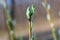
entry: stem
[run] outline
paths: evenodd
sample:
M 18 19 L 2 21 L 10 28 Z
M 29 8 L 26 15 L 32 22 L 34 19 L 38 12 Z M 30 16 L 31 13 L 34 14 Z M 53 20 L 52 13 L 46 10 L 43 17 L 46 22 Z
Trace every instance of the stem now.
M 10 39 L 13 40 L 14 38 L 13 38 L 13 33 L 11 33 L 12 30 L 11 29 L 12 26 L 10 25 L 10 23 L 9 23 L 10 21 L 8 21 L 10 18 L 9 17 L 8 11 L 6 10 L 6 8 L 4 8 L 4 12 L 5 12 L 6 24 L 9 31 Z M 7 21 L 8 21 L 8 22 Z
M 54 40 L 58 40 L 56 38 L 55 28 L 53 26 L 51 29 Z
M 54 40 L 57 40 L 56 37 L 55 29 L 53 24 L 51 23 L 53 23 L 51 17 L 50 15 L 50 20 L 47 21 L 50 23 L 51 27 L 51 29 L 53 37 Z M 47 9 L 46 8 L 47 14 L 51 15 L 50 14 L 50 11 Z
M 50 9 L 48 9 L 48 5 L 46 6 L 47 18 L 49 14 L 49 17 L 48 22 L 50 23 L 51 27 L 51 29 L 53 37 L 54 40 L 57 40 L 55 31 L 54 24 L 50 15 Z
M 14 8 L 15 4 L 14 6 L 14 0 L 11 0 L 11 9 L 9 10 L 11 10 L 10 14 L 11 18 L 12 21 L 14 21 L 14 10 L 15 6 Z M 11 25 L 11 31 L 15 32 L 14 31 L 14 27 L 13 22 Z M 15 39 L 14 34 L 13 32 L 11 35 L 11 40 L 14 40 Z
M 30 24 L 29 29 L 29 40 L 32 40 L 32 24 L 31 15 L 30 17 L 29 26 Z
M 10 37 L 10 40 L 14 40 L 14 31 L 12 21 L 12 17 L 11 16 L 13 11 L 12 8 L 9 10 L 12 10 L 12 12 L 10 12 L 10 15 L 7 9 L 7 4 L 5 9 L 4 7 L 4 9 L 5 15 L 7 28 L 8 28 Z M 10 21 L 10 19 L 11 19 L 11 20 Z

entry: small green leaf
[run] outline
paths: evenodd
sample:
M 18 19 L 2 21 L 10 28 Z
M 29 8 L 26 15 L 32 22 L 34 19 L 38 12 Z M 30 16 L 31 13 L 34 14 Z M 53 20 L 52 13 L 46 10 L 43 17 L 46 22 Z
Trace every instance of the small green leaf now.
M 31 16 L 35 13 L 35 9 L 33 5 L 32 4 L 31 8 L 29 7 L 27 8 L 26 15 L 29 20 Z
M 26 13 L 26 15 L 28 19 L 30 18 L 29 13 L 30 15 L 30 9 L 29 11 L 30 7 L 28 7 Z
M 42 5 L 45 9 L 46 7 L 46 6 L 45 2 L 42 2 Z
M 31 8 L 33 14 L 35 11 L 34 5 L 33 6 L 33 3 Z

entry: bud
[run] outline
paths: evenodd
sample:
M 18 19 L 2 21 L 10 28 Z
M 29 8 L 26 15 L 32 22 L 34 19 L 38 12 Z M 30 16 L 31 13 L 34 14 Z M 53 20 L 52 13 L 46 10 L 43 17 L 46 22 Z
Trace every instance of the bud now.
M 30 9 L 29 11 L 30 7 L 28 7 L 26 13 L 27 18 L 29 19 L 31 17 L 29 15 L 30 11 Z
M 50 20 L 50 14 L 47 14 L 47 20 Z
M 47 8 L 50 9 L 50 5 L 49 3 Z
M 45 2 L 42 2 L 42 5 L 45 9 L 46 7 L 46 6 Z
M 51 26 L 52 27 L 54 27 L 54 23 L 52 21 Z
M 59 17 L 60 15 L 60 10 L 58 13 Z
M 29 7 L 27 8 L 26 15 L 29 20 L 30 20 L 31 16 L 34 14 L 35 10 L 34 6 L 32 4 L 31 8 Z
M 2 4 L 4 8 L 6 7 L 5 0 L 0 0 L 0 4 Z
M 32 7 L 31 8 L 33 14 L 35 12 L 35 8 L 33 4 L 32 3 Z

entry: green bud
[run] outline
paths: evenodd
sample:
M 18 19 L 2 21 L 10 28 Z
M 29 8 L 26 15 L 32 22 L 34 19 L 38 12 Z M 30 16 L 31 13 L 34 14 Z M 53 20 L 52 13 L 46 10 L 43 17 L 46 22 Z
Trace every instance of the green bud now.
M 29 11 L 30 7 L 28 7 L 26 13 L 26 15 L 28 19 L 30 18 L 29 13 L 30 15 L 30 9 Z
M 31 8 L 33 14 L 35 11 L 34 5 L 33 6 L 33 3 Z

